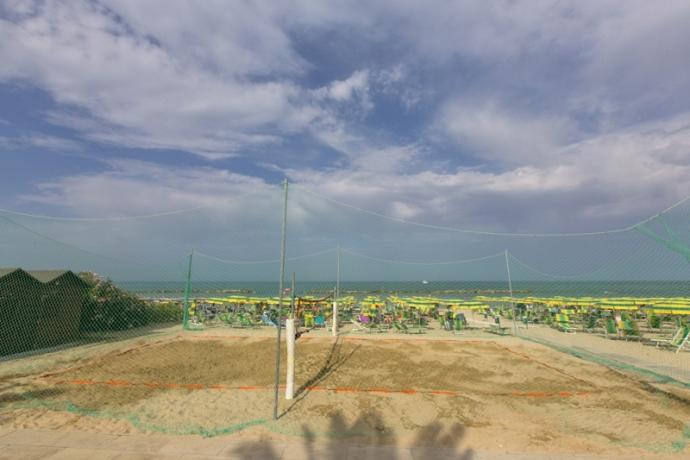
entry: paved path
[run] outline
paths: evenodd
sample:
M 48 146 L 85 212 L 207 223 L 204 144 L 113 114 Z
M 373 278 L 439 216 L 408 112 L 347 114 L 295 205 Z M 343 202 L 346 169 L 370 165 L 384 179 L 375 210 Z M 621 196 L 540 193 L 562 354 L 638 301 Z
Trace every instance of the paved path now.
M 622 457 L 604 457 L 587 455 L 484 452 L 478 452 L 468 449 L 461 453 L 447 449 L 382 447 L 350 445 L 339 445 L 334 453 L 332 447 L 291 443 L 279 445 L 269 443 L 261 444 L 255 440 L 230 437 L 204 438 L 189 436 L 172 437 L 151 435 L 114 435 L 75 431 L 45 431 L 21 429 L 0 431 L 0 459 L 25 460 L 40 459 L 63 460 L 77 460 L 81 459 L 98 460 L 190 459 L 201 460 L 205 459 L 280 460 L 314 459 L 337 460 L 491 460 L 622 460 Z

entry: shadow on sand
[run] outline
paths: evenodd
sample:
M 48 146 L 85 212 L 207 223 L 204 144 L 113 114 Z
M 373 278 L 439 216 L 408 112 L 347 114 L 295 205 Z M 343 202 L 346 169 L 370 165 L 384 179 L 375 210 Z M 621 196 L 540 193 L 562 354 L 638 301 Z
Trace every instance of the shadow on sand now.
M 287 448 L 279 443 L 266 440 L 246 441 L 237 446 L 231 453 L 243 459 L 272 459 L 341 460 L 352 458 L 376 458 L 376 460 L 400 460 L 412 458 L 429 459 L 443 459 L 472 460 L 475 456 L 473 449 L 460 447 L 465 436 L 465 428 L 459 424 L 445 427 L 436 422 L 420 429 L 409 447 L 396 449 L 398 442 L 394 432 L 386 427 L 381 416 L 375 411 L 363 412 L 352 424 L 348 424 L 345 418 L 339 410 L 331 414 L 327 434 L 323 440 L 319 440 L 314 432 L 308 426 L 302 425 L 302 445 Z
M 260 459 L 303 458 L 309 460 L 339 460 L 349 458 L 371 458 L 373 454 L 377 460 L 396 460 L 409 459 L 411 453 L 415 458 L 472 460 L 476 454 L 469 448 L 461 449 L 461 445 L 466 433 L 463 425 L 457 423 L 447 427 L 435 422 L 419 429 L 407 450 L 395 449 L 399 441 L 392 429 L 386 426 L 380 414 L 374 410 L 361 413 L 350 425 L 341 411 L 336 411 L 329 415 L 328 429 L 324 430 L 327 434 L 319 439 L 314 431 L 304 424 L 301 429 L 302 445 L 294 452 L 284 451 L 284 447 L 280 443 L 267 440 L 246 441 L 240 444 L 232 453 L 242 459 Z M 282 413 L 281 417 L 288 413 L 309 395 L 309 388 L 318 385 L 355 355 L 359 346 L 344 354 L 342 347 L 342 340 L 338 339 L 332 345 L 326 360 L 318 372 L 301 385 L 297 390 L 293 403 Z

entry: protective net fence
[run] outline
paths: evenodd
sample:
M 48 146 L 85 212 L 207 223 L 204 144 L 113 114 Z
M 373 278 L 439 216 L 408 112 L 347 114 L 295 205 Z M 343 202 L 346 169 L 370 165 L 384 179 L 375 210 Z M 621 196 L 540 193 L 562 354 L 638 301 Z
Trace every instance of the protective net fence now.
M 288 195 L 284 277 L 280 291 L 283 190 L 271 187 L 190 209 L 144 216 L 51 217 L 0 211 L 0 397 L 6 419 L 26 427 L 66 423 L 72 417 L 86 417 L 110 430 L 134 429 L 182 434 L 220 435 L 258 425 L 294 435 L 305 418 L 318 417 L 306 408 L 278 421 L 271 420 L 275 371 L 275 335 L 292 316 L 298 327 L 297 385 L 334 410 L 348 406 L 350 394 L 462 399 L 469 421 L 490 404 L 516 408 L 563 430 L 577 432 L 589 440 L 662 451 L 683 451 L 688 440 L 688 411 L 677 395 L 690 388 L 690 234 L 688 203 L 683 203 L 639 224 L 611 231 L 565 234 L 523 234 L 480 231 L 426 222 L 414 222 L 327 199 L 313 191 L 294 185 Z M 625 407 L 652 417 L 634 427 L 622 422 L 613 432 L 599 420 L 602 412 L 625 421 Z M 336 333 L 344 341 L 324 342 Z M 284 343 L 280 367 L 285 368 Z M 405 402 L 390 410 L 404 410 Z

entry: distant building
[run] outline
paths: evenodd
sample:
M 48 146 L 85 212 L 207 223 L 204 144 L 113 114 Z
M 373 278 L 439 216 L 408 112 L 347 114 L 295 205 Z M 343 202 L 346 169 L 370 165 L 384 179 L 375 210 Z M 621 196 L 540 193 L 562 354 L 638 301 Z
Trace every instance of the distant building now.
M 81 314 L 89 287 L 85 281 L 69 270 L 52 270 L 28 271 L 18 268 L 4 269 L 0 268 L 0 356 L 57 345 L 78 339 Z

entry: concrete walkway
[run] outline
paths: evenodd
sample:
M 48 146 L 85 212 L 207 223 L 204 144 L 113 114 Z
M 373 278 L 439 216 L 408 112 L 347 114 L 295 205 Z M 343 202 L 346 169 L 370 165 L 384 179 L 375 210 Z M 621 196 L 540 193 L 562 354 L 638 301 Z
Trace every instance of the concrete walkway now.
M 82 459 L 97 460 L 192 459 L 202 460 L 207 459 L 278 460 L 317 459 L 334 460 L 451 460 L 605 460 L 622 460 L 623 457 L 606 457 L 571 454 L 550 454 L 491 452 L 476 452 L 469 448 L 461 452 L 448 449 L 383 447 L 354 445 L 325 446 L 316 444 L 308 445 L 293 443 L 278 444 L 249 439 L 240 439 L 232 437 L 203 438 L 194 436 L 114 435 L 76 431 L 45 431 L 21 429 L 0 431 L 0 459 L 17 460 L 50 459 L 78 460 Z M 662 458 L 657 456 L 649 456 L 649 460 Z

